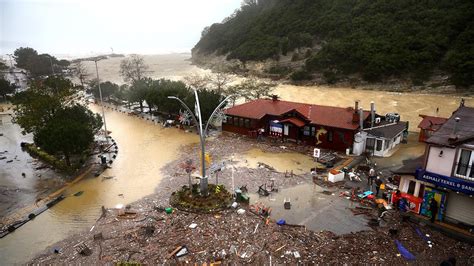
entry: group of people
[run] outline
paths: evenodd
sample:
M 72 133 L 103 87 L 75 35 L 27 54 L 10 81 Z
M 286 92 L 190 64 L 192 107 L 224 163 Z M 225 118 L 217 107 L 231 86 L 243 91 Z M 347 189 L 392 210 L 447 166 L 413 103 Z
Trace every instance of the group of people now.
M 368 186 L 371 188 L 375 183 L 375 196 L 378 197 L 380 189 L 383 183 L 383 182 L 380 177 L 376 173 L 375 169 L 371 168 L 369 171 L 368 180 Z M 405 210 L 408 203 L 405 198 L 402 197 L 401 192 L 400 190 L 397 190 L 392 199 L 393 204 L 397 209 L 401 210 Z M 431 198 L 429 204 L 428 209 L 431 213 L 431 215 L 430 219 L 432 223 L 434 223 L 439 210 L 438 203 L 435 199 L 436 198 Z

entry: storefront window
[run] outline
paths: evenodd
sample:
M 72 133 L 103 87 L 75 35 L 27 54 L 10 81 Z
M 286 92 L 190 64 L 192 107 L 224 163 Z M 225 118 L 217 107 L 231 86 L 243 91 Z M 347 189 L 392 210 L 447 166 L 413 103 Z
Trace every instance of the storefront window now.
M 240 127 L 244 127 L 244 118 L 239 118 L 239 125 Z
M 316 128 L 315 127 L 311 127 L 311 136 L 315 136 L 316 132 Z
M 233 125 L 238 126 L 239 124 L 239 122 L 237 121 L 239 121 L 238 117 L 233 117 Z
M 229 124 L 227 125 L 232 125 L 233 123 L 233 117 L 229 116 L 225 116 L 224 119 L 224 123 Z
M 333 132 L 332 131 L 328 131 L 327 136 L 327 141 L 329 142 L 333 142 Z

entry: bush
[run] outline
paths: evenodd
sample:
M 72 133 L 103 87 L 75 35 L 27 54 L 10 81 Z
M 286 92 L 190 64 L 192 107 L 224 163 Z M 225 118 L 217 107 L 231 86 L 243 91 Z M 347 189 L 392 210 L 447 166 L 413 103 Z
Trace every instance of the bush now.
M 311 78 L 311 77 L 310 73 L 305 70 L 297 70 L 290 75 L 290 79 L 294 81 L 310 80 Z

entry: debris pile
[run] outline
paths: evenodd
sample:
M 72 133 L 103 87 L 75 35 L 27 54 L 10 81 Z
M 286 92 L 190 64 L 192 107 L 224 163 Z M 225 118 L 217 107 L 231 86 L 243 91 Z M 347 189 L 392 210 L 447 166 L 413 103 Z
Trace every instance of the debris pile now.
M 152 206 L 157 203 L 152 197 L 141 201 L 127 211 L 137 214 L 122 217 L 123 210 L 108 210 L 106 218 L 99 220 L 90 231 L 72 237 L 57 244 L 45 253 L 36 258 L 32 263 L 59 264 L 85 264 L 135 262 L 147 264 L 168 263 L 193 263 L 232 262 L 241 264 L 298 263 L 334 263 L 338 264 L 349 263 L 392 263 L 397 264 L 406 263 L 407 259 L 401 255 L 396 243 L 401 243 L 419 262 L 435 264 L 452 257 L 457 258 L 458 263 L 462 265 L 467 264 L 474 251 L 472 246 L 458 242 L 428 228 L 402 221 L 395 211 L 390 217 L 386 227 L 374 227 L 373 231 L 367 231 L 338 236 L 330 232 L 313 232 L 302 226 L 283 223 L 278 224 L 274 221 L 268 222 L 265 217 L 249 209 L 243 213 L 238 211 L 244 209 L 229 209 L 216 214 L 195 214 L 176 210 L 168 214 L 160 207 Z M 52 251 L 60 249 L 59 253 Z

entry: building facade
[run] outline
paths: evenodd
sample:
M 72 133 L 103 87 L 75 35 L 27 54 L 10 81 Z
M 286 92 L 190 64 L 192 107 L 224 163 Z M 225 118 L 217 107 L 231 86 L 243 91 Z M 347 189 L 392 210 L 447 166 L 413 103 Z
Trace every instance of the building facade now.
M 421 184 L 429 184 L 429 188 L 436 193 L 432 193 L 438 202 L 445 210 L 443 219 L 472 229 L 474 225 L 474 130 L 474 108 L 467 107 L 462 104 L 445 123 L 426 140 L 425 160 L 422 167 L 416 171 L 416 180 L 424 183 Z M 427 201 L 432 197 L 424 197 L 423 205 L 427 205 Z

